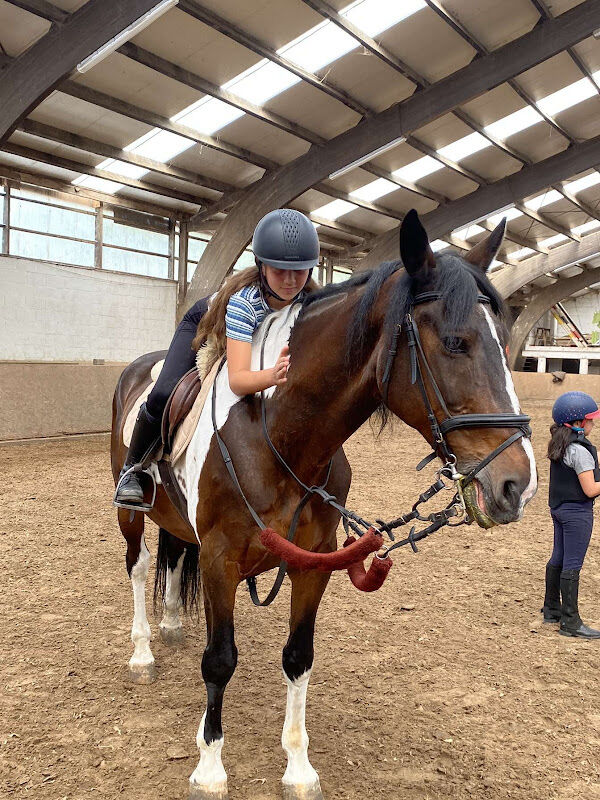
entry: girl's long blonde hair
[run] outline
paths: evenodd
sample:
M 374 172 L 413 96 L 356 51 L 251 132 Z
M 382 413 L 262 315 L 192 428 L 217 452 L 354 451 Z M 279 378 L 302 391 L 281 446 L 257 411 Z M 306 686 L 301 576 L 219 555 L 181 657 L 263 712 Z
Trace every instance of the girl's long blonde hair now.
M 208 311 L 200 321 L 192 346 L 196 351 L 204 345 L 208 345 L 209 350 L 205 364 L 205 373 L 208 373 L 217 360 L 226 352 L 226 334 L 225 317 L 227 305 L 232 295 L 244 288 L 255 284 L 260 285 L 258 265 L 257 265 L 233 273 L 223 284 L 211 302 Z M 321 287 L 310 277 L 302 291 L 311 293 Z

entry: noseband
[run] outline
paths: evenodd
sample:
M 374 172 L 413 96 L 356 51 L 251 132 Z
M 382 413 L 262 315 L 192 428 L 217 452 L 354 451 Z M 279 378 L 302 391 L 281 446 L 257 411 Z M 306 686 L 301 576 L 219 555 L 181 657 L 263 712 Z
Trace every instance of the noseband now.
M 424 352 L 417 324 L 412 313 L 415 306 L 440 299 L 442 294 L 434 292 L 425 292 L 415 296 L 403 322 L 398 324 L 393 334 L 382 381 L 384 405 L 388 406 L 389 384 L 402 330 L 406 331 L 409 351 L 411 383 L 418 386 L 425 408 L 434 444 L 433 452 L 419 463 L 417 470 L 422 469 L 438 455 L 451 472 L 453 479 L 458 480 L 462 489 L 472 482 L 475 476 L 502 452 L 522 437 L 531 438 L 530 417 L 524 414 L 506 413 L 491 413 L 452 415 L 448 409 L 441 391 L 436 381 Z M 475 428 L 517 428 L 515 432 L 491 452 L 465 475 L 457 473 L 455 469 L 457 459 L 445 437 L 452 430 Z M 439 422 L 433 409 L 424 379 L 425 373 L 444 416 L 443 420 Z M 479 294 L 476 302 L 489 305 L 490 301 L 485 295 Z

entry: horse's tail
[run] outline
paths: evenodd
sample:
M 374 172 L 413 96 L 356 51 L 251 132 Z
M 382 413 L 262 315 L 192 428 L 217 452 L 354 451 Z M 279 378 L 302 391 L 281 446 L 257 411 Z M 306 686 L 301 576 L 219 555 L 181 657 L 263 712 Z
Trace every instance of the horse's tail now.
M 175 570 L 183 553 L 183 561 L 180 582 L 180 592 L 179 597 L 182 609 L 187 613 L 198 611 L 198 597 L 200 585 L 199 554 L 199 545 L 190 543 L 185 543 L 164 529 L 160 527 L 154 588 L 154 611 L 162 606 L 166 591 L 167 569 Z

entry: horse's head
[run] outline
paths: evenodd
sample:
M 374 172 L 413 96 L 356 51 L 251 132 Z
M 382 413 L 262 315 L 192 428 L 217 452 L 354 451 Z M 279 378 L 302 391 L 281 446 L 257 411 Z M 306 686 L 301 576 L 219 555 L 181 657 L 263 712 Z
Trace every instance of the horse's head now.
M 517 432 L 514 417 L 504 427 L 488 416 L 475 421 L 486 426 L 460 427 L 468 420 L 462 415 L 517 415 L 520 410 L 506 356 L 508 336 L 501 299 L 486 276 L 486 271 L 501 243 L 504 232 L 504 221 L 464 257 L 451 253 L 434 256 L 416 212 L 410 211 L 401 227 L 400 244 L 405 273 L 396 273 L 389 282 L 377 370 L 378 387 L 390 410 L 421 433 L 443 459 L 456 456 L 456 469 L 465 476 Z M 524 505 L 534 496 L 537 486 L 536 468 L 530 440 L 517 434 L 514 441 L 480 469 L 465 489 L 465 500 L 471 516 L 483 527 L 512 522 L 522 517 Z M 427 414 L 429 402 L 443 431 L 443 421 L 450 417 L 460 425 L 450 424 L 442 442 L 438 441 Z M 395 332 L 399 332 L 398 355 L 392 358 L 389 354 Z

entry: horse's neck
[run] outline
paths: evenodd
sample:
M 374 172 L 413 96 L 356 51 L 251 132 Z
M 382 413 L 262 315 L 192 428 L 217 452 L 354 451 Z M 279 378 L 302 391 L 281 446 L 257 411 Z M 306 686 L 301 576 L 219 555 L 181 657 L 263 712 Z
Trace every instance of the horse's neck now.
M 287 383 L 278 391 L 269 408 L 269 425 L 274 443 L 296 468 L 306 473 L 318 465 L 326 463 L 346 440 L 371 415 L 378 405 L 373 356 L 361 364 L 354 364 L 350 373 L 346 363 L 346 348 L 348 330 L 356 300 L 352 290 L 346 294 L 319 301 L 309 308 L 296 324 L 291 341 L 291 363 Z

